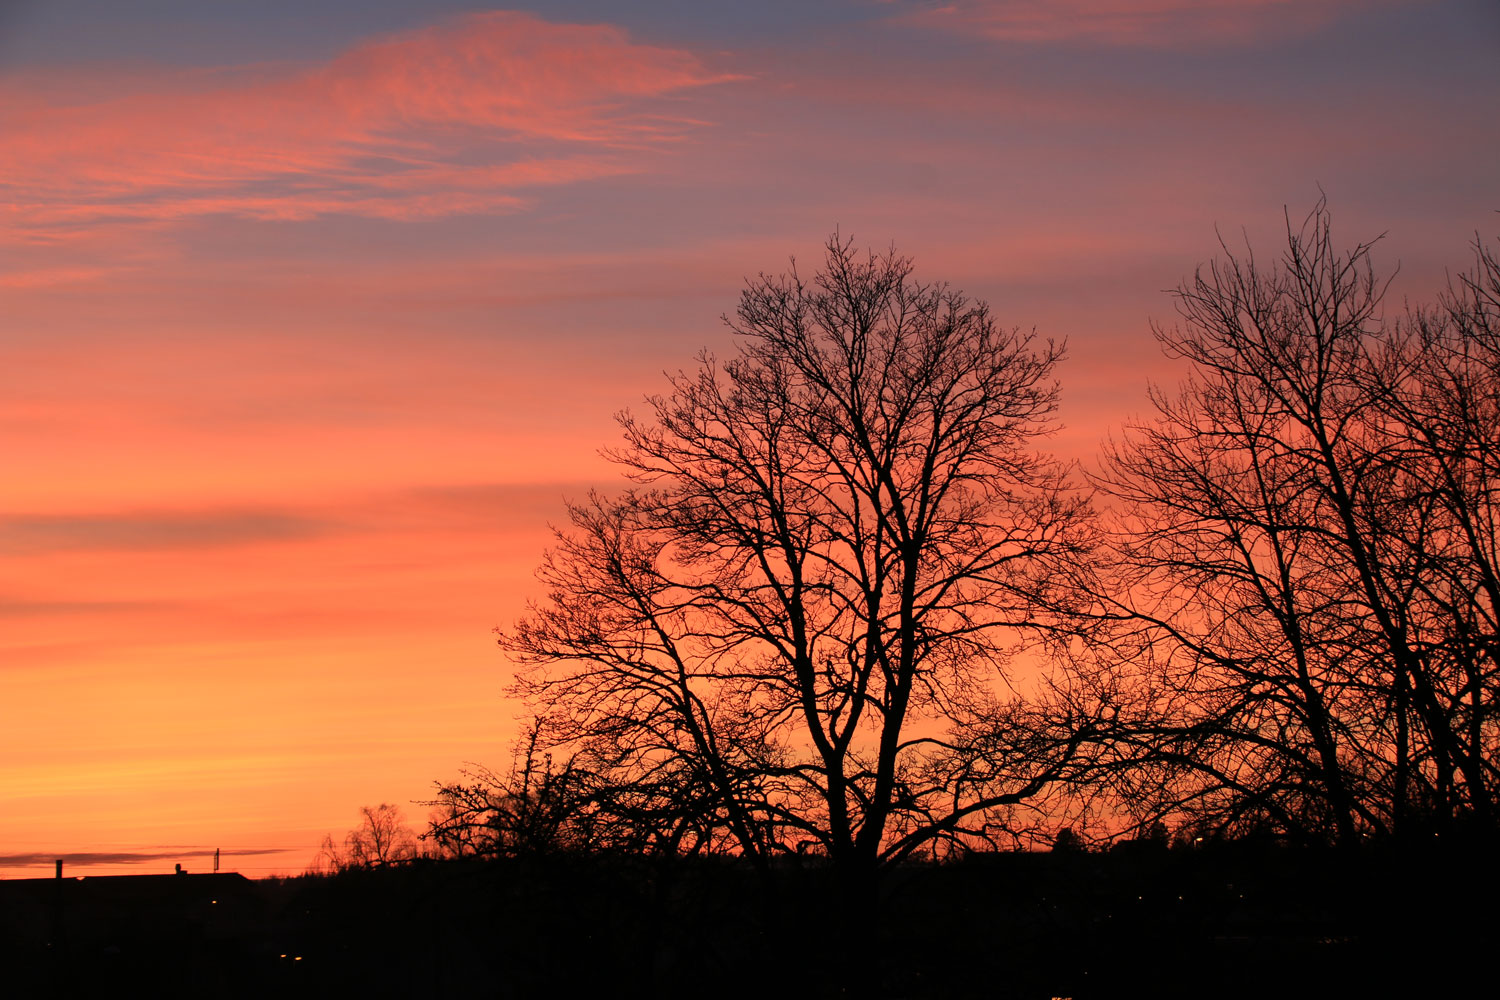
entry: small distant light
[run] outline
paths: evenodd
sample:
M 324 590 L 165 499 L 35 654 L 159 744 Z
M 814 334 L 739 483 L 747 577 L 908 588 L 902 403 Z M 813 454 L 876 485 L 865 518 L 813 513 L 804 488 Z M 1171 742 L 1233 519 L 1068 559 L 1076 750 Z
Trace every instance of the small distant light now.
M 217 900 L 215 899 L 216 900 L 211 900 L 211 903 L 216 905 L 217 904 Z
M 295 956 L 294 961 L 300 961 L 302 960 L 302 956 Z
M 288 958 L 287 954 L 283 953 L 279 957 L 283 959 Z

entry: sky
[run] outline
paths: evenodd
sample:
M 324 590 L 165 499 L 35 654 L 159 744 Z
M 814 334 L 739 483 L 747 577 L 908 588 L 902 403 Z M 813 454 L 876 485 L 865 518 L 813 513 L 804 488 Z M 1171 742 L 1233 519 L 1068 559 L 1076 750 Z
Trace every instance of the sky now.
M 814 266 L 830 233 L 911 256 L 919 274 L 988 301 L 1000 322 L 1068 342 L 1056 452 L 1087 465 L 1106 434 L 1145 412 L 1147 383 L 1175 380 L 1150 331 L 1174 316 L 1168 292 L 1226 244 L 1272 258 L 1285 229 L 1326 193 L 1338 242 L 1377 238 L 1376 266 L 1399 271 L 1387 303 L 1428 300 L 1470 257 L 1472 240 L 1500 235 L 1500 9 L 1490 0 L 776 0 L 752 4 L 557 2 L 510 10 L 428 0 L 135 0 L 0 0 L 0 877 L 41 876 L 65 854 L 76 872 L 204 870 L 217 846 L 227 867 L 253 875 L 302 872 L 326 833 L 343 835 L 363 805 L 394 802 L 420 827 L 435 785 L 471 762 L 505 769 L 521 709 L 504 695 L 514 669 L 494 640 L 538 594 L 533 574 L 567 499 L 619 481 L 599 450 L 619 440 L 614 415 L 656 391 L 700 349 L 734 351 L 723 324 L 748 276 Z

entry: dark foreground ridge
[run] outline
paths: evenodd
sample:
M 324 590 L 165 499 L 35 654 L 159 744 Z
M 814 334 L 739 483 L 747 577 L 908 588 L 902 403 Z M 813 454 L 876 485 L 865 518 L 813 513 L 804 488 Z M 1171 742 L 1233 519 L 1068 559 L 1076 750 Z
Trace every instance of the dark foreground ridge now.
M 770 897 L 752 871 L 732 860 L 677 861 L 668 866 L 628 857 L 552 856 L 484 862 L 452 861 L 255 882 L 236 875 L 133 876 L 0 881 L 0 929 L 9 996 L 101 996 L 134 985 L 153 996 L 564 997 L 568 996 L 1203 997 L 1384 996 L 1409 983 L 1432 995 L 1493 976 L 1487 957 L 1496 923 L 1492 907 L 1477 913 L 1466 902 L 1497 897 L 1494 855 L 1485 850 L 1423 856 L 1228 846 L 1185 852 L 1138 843 L 1109 853 L 993 854 L 944 865 L 911 865 L 885 881 L 876 913 L 852 913 L 838 903 L 829 870 L 811 864 L 781 869 Z

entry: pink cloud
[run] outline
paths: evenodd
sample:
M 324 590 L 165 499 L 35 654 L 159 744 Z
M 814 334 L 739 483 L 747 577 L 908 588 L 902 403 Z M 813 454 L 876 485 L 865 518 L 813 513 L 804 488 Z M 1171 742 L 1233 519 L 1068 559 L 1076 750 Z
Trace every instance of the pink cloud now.
M 1052 43 L 1065 42 L 1118 46 L 1171 47 L 1207 44 L 1243 44 L 1310 33 L 1362 4 L 1357 0 L 958 0 L 940 5 L 926 4 L 897 17 L 901 21 L 1012 42 Z
M 11 81 L 10 95 L 0 99 L 0 222 L 16 242 L 53 243 L 87 227 L 119 222 L 160 224 L 214 213 L 283 221 L 339 213 L 398 219 L 515 210 L 529 203 L 532 189 L 637 171 L 644 151 L 670 142 L 701 123 L 661 109 L 661 99 L 728 78 L 711 73 L 690 53 L 634 43 L 617 27 L 552 24 L 521 12 L 471 15 L 436 27 L 358 45 L 326 64 L 310 68 L 259 67 L 237 72 L 179 72 L 147 85 L 138 77 L 97 80 L 92 96 L 76 85 L 63 93 L 39 85 L 31 98 L 25 81 Z
M 0 274 L 0 288 L 19 289 L 45 289 L 60 286 L 73 286 L 93 283 L 114 273 L 116 269 L 100 267 L 43 267 Z

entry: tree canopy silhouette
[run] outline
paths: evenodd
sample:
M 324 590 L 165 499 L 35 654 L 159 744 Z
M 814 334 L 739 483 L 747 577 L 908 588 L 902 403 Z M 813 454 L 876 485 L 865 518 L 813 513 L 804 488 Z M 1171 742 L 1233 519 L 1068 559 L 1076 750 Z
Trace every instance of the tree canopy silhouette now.
M 411 862 L 418 857 L 418 838 L 405 823 L 399 806 L 383 803 L 375 807 L 363 806 L 360 810 L 360 825 L 348 831 L 341 846 L 326 834 L 313 866 L 315 870 L 343 871 L 353 869 L 379 868 Z
M 778 852 L 817 852 L 850 873 L 869 873 L 938 839 L 984 837 L 989 811 L 1031 796 L 1062 777 L 1079 745 L 1064 738 L 1014 753 L 1016 728 L 996 686 L 1018 641 L 1043 637 L 1065 621 L 1074 601 L 1072 567 L 1090 546 L 1089 505 L 1069 485 L 1066 468 L 1032 449 L 1049 427 L 1059 396 L 1054 374 L 1063 346 L 996 323 L 987 307 L 941 284 L 921 284 L 904 256 L 858 252 L 837 235 L 828 241 L 822 269 L 808 280 L 797 271 L 750 280 L 728 325 L 738 338 L 738 353 L 726 362 L 701 353 L 696 370 L 670 376 L 666 393 L 648 398 L 646 414 L 621 413 L 624 446 L 609 452 L 635 486 L 577 504 L 538 573 L 549 595 L 499 640 L 526 665 L 515 686 L 539 715 L 551 747 L 568 747 L 570 764 L 616 787 L 648 789 L 677 848 L 736 852 L 761 864 Z
M 1321 202 L 1298 229 L 1288 221 L 1285 253 L 1269 264 L 1231 254 L 1201 270 L 1176 293 L 1181 326 L 1156 332 L 1167 353 L 1191 363 L 1193 373 L 1178 393 L 1155 392 L 1157 420 L 1137 426 L 1109 455 L 1101 485 L 1127 508 L 1122 603 L 1142 628 L 1122 649 L 1122 665 L 1142 671 L 1143 708 L 1129 737 L 1159 766 L 1152 781 L 1206 827 L 1233 832 L 1260 829 L 1302 840 L 1350 843 L 1366 836 L 1449 830 L 1460 821 L 1494 827 L 1500 638 L 1496 548 L 1500 382 L 1500 266 L 1481 244 L 1475 270 L 1459 279 L 1437 306 L 1387 320 L 1368 243 L 1340 253 Z

